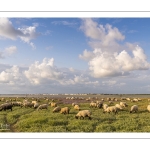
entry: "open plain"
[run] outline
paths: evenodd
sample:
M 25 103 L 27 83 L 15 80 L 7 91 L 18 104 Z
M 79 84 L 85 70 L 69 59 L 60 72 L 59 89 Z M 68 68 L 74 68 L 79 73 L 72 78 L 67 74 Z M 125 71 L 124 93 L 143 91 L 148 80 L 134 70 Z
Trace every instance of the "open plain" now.
M 0 105 L 6 103 L 10 103 L 14 104 L 12 107 L 12 112 L 10 109 L 6 110 L 0 110 L 0 132 L 66 132 L 94 132 L 139 132 L 150 132 L 150 114 L 146 107 L 149 105 L 150 94 L 87 94 L 70 94 L 72 95 L 62 94 L 53 95 L 45 94 L 16 94 L 10 95 L 0 94 Z M 103 102 L 103 105 L 106 104 L 109 106 L 115 106 L 116 104 L 120 104 L 120 102 L 125 102 L 128 106 L 123 108 L 122 110 L 118 110 L 118 113 L 108 112 L 104 112 L 104 108 L 90 107 L 90 102 Z M 92 114 L 91 116 L 91 120 L 87 117 L 79 119 L 75 119 L 75 115 L 80 111 L 73 108 L 72 103 L 76 103 L 80 106 L 80 110 L 90 110 Z M 38 104 L 47 104 L 48 108 L 39 110 L 32 105 L 31 107 L 27 107 L 23 104 L 25 100 L 31 103 L 36 100 Z M 60 111 L 53 113 L 54 107 L 50 106 L 52 102 L 57 104 L 60 108 L 67 107 L 70 109 L 69 114 L 61 114 Z M 130 109 L 132 105 L 138 105 L 138 111 L 136 112 L 130 113 Z M 22 105 L 15 105 L 15 102 L 21 102 Z

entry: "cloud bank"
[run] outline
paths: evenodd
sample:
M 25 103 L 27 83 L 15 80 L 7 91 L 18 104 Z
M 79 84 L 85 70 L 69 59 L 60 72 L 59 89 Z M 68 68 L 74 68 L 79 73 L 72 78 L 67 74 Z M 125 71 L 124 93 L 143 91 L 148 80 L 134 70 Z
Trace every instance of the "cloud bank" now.
M 89 51 L 85 50 L 82 52 L 84 53 L 79 55 L 79 58 L 88 61 L 89 69 L 91 73 L 92 76 L 96 78 L 107 77 L 125 76 L 130 74 L 131 71 L 140 70 L 147 70 L 150 68 L 150 64 L 147 61 L 146 55 L 144 54 L 144 50 L 139 46 L 135 46 L 135 44 L 130 43 L 120 44 L 120 41 L 124 41 L 125 37 L 116 27 L 112 27 L 111 25 L 107 24 L 104 26 L 99 24 L 95 22 L 91 19 L 84 19 L 82 20 L 82 24 L 80 28 L 89 39 L 89 43 L 93 51 Z M 127 50 L 123 49 L 126 48 Z

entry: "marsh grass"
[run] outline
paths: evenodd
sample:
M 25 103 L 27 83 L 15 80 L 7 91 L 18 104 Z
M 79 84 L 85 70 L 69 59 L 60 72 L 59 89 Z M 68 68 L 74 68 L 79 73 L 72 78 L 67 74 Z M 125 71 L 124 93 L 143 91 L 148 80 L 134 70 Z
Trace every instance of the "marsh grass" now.
M 147 110 L 147 106 L 149 103 L 146 98 L 141 100 L 143 101 L 135 102 L 128 102 L 127 100 L 128 106 L 128 107 L 123 110 L 119 111 L 116 115 L 112 113 L 103 113 L 103 109 L 94 108 L 90 108 L 88 103 L 81 103 L 80 106 L 81 110 L 87 109 L 91 110 L 92 114 L 92 120 L 87 119 L 89 118 L 81 119 L 75 119 L 75 116 L 78 112 L 78 110 L 74 110 L 72 105 L 71 104 L 67 104 L 59 103 L 60 108 L 61 107 L 65 107 L 67 106 L 71 108 L 70 113 L 65 115 L 58 112 L 56 113 L 51 112 L 54 108 L 49 106 L 48 110 L 41 110 L 37 111 L 36 109 L 32 108 L 25 108 L 23 107 L 21 108 L 17 106 L 13 107 L 13 111 L 8 110 L 6 111 L 0 111 L 0 123 L 6 123 L 10 124 L 15 131 L 16 132 L 111 132 L 133 132 L 150 132 L 150 114 Z M 139 106 L 139 112 L 137 113 L 129 113 L 131 106 L 135 104 Z M 114 106 L 116 103 L 120 103 L 115 101 Z M 45 103 L 45 101 L 41 102 L 39 103 Z M 20 99 L 21 102 L 24 99 Z M 0 102 L 1 105 L 4 102 Z

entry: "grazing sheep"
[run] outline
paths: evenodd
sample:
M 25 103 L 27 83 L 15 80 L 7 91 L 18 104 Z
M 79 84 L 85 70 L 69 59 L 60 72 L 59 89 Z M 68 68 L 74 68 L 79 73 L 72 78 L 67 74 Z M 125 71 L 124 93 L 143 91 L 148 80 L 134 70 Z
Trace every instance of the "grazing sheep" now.
M 95 107 L 96 108 L 97 107 L 97 103 L 93 102 L 91 102 L 90 105 L 90 107 Z
M 149 106 L 148 104 L 147 109 L 150 113 L 150 105 Z
M 63 107 L 65 108 L 61 108 L 60 113 L 63 114 L 69 114 L 70 110 L 70 108 L 68 107 Z
M 23 106 L 26 108 L 29 107 L 34 107 L 34 104 L 29 102 L 25 102 L 24 104 L 23 102 Z
M 72 106 L 79 105 L 76 103 L 72 103 Z
M 119 109 L 117 110 L 122 110 L 123 109 L 121 105 L 119 104 L 114 105 Z
M 0 107 L 0 111 L 4 110 L 5 112 L 8 108 L 9 109 L 12 111 L 13 104 L 9 103 L 3 103 L 5 104 L 1 104 Z
M 103 113 L 108 112 L 108 113 L 113 112 L 116 114 L 117 112 L 118 114 L 118 108 L 115 106 L 111 106 L 107 107 L 106 109 L 104 109 Z
M 38 101 L 33 101 L 30 103 L 36 104 L 37 102 Z
M 127 103 L 125 102 L 120 102 L 120 106 L 123 107 L 128 107 Z
M 41 109 L 48 109 L 48 104 L 41 104 L 37 109 L 37 111 Z
M 22 107 L 24 105 L 22 104 L 24 103 L 20 102 L 16 101 L 18 102 L 12 102 L 13 107 L 14 106 L 18 106 Z
M 103 104 L 103 108 L 104 110 L 109 106 L 107 104 Z
M 34 105 L 34 109 L 38 108 L 39 107 L 39 103 L 35 103 Z
M 48 104 L 52 107 L 57 107 L 57 103 L 51 102 Z
M 97 108 L 100 108 L 98 109 L 103 108 L 103 102 L 97 104 Z
M 92 114 L 90 110 L 81 110 L 83 111 L 79 111 L 75 116 L 76 119 L 81 118 L 79 119 L 83 118 L 83 120 L 86 116 L 87 117 L 91 120 L 91 114 Z
M 80 106 L 76 104 L 74 107 L 75 110 L 79 110 L 80 112 Z
M 133 105 L 132 107 L 131 105 L 130 113 L 135 112 L 139 111 L 138 110 L 138 106 L 137 105 Z
M 55 112 L 59 112 L 61 109 L 62 108 L 58 106 L 53 109 L 53 114 Z

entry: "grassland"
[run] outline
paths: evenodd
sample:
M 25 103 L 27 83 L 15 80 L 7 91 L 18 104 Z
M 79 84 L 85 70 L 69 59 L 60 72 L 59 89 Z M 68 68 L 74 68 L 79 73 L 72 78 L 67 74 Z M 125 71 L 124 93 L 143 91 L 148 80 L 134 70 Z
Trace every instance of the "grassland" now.
M 71 108 L 70 113 L 65 115 L 58 113 L 52 113 L 53 108 L 49 106 L 47 110 L 42 110 L 38 111 L 33 108 L 27 108 L 16 106 L 13 107 L 13 111 L 8 110 L 6 111 L 0 111 L 0 125 L 5 125 L 5 124 L 9 125 L 8 130 L 4 130 L 0 126 L 0 132 L 64 132 L 62 133 L 71 132 L 93 132 L 91 133 L 98 132 L 136 132 L 150 132 L 150 114 L 147 110 L 147 105 L 149 104 L 148 99 L 149 95 L 126 95 L 131 98 L 138 97 L 143 100 L 136 102 L 127 101 L 128 107 L 123 110 L 119 111 L 116 115 L 112 113 L 108 114 L 109 113 L 103 113 L 103 109 L 93 108 L 89 108 L 89 104 L 92 99 L 90 101 L 84 100 L 65 100 L 66 95 L 61 97 L 59 96 L 54 97 L 49 97 L 50 102 L 52 98 L 56 101 L 61 108 L 67 106 Z M 73 109 L 72 102 L 76 102 L 80 104 L 81 109 L 87 109 L 91 110 L 92 114 L 92 121 L 87 118 L 83 120 L 75 119 L 74 115 L 76 115 L 78 111 Z M 135 104 L 139 106 L 139 112 L 130 114 L 130 107 Z M 98 99 L 109 97 L 115 97 L 120 99 L 120 95 L 99 95 Z M 41 103 L 48 103 L 42 96 L 40 102 Z M 18 97 L 17 101 L 23 101 L 23 97 Z M 115 101 L 113 106 L 121 101 Z M 31 96 L 27 98 L 32 101 Z M 5 99 L 9 99 L 12 97 L 5 97 Z M 5 102 L 0 101 L 0 105 Z M 108 101 L 104 102 L 104 103 L 108 104 Z M 96 97 L 95 95 L 89 97 Z

